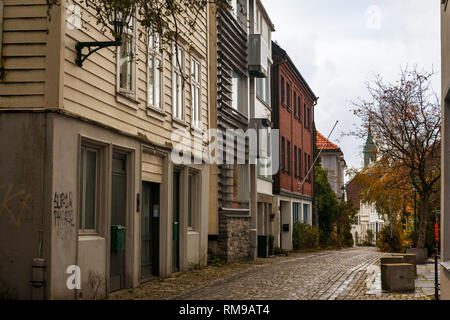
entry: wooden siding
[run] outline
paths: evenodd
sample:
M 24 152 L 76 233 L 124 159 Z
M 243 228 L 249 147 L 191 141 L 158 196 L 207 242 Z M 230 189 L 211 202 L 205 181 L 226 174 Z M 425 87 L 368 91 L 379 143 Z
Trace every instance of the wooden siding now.
M 64 58 L 64 109 L 82 116 L 121 130 L 131 135 L 145 134 L 150 141 L 160 145 L 165 145 L 166 141 L 170 141 L 172 132 L 181 125 L 172 120 L 172 65 L 168 55 L 164 53 L 163 76 L 163 108 L 161 113 L 153 111 L 147 107 L 147 38 L 144 33 L 137 41 L 137 109 L 123 104 L 117 100 L 116 85 L 116 48 L 112 47 L 101 49 L 87 58 L 80 69 L 75 63 L 76 56 L 75 49 L 76 41 L 106 41 L 111 40 L 97 27 L 92 10 L 82 6 L 82 28 L 78 30 L 66 30 Z M 208 79 L 207 16 L 205 12 L 198 21 L 200 31 L 195 34 L 192 40 L 201 58 L 196 57 L 201 63 L 201 116 L 204 131 L 208 129 Z M 186 129 L 191 132 L 191 102 L 190 83 L 186 81 L 184 91 L 184 117 Z M 190 56 L 185 54 L 185 73 L 190 75 Z
M 163 161 L 161 157 L 144 152 L 142 156 L 142 180 L 155 183 L 162 183 L 163 179 Z
M 0 108 L 10 109 L 13 108 L 44 108 L 46 56 L 47 30 L 48 32 L 47 6 L 45 0 L 4 0 L 3 19 L 2 64 L 4 71 L 4 75 L 0 81 Z

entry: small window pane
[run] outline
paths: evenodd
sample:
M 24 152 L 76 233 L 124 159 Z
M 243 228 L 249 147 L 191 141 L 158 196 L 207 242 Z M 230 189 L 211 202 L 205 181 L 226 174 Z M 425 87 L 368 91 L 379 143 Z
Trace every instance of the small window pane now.
M 162 75 L 160 71 L 161 64 L 161 60 L 157 58 L 156 57 L 155 72 L 155 76 L 154 95 L 154 106 L 158 108 L 161 108 L 161 81 Z
M 132 42 L 129 36 L 124 36 L 120 49 L 119 70 L 120 68 L 120 88 L 131 91 L 132 89 L 132 50 L 131 46 Z
M 149 76 L 149 86 L 148 90 L 149 98 L 149 102 L 151 105 L 155 105 L 155 61 L 154 57 L 150 56 L 149 61 L 149 72 L 148 70 Z

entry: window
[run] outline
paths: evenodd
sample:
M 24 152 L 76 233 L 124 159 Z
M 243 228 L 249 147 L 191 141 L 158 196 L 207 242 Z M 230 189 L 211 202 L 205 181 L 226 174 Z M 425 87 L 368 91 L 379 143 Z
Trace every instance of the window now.
M 190 172 L 188 176 L 188 186 L 189 190 L 188 197 L 188 228 L 192 230 L 196 229 L 196 219 L 199 207 L 199 199 L 198 201 L 199 195 L 200 186 L 199 179 L 199 174 Z
M 307 167 L 307 161 L 306 163 L 307 159 L 307 155 L 305 151 L 304 155 L 304 159 L 305 163 L 304 167 L 305 171 L 304 169 L 304 175 L 305 173 L 304 177 L 307 177 L 307 174 L 309 169 Z
M 201 66 L 199 62 L 192 57 L 191 64 L 191 98 L 192 112 L 191 116 L 192 120 L 192 125 L 198 128 L 201 128 L 201 102 L 200 104 L 201 98 Z
M 286 83 L 286 104 L 289 108 L 290 106 L 290 87 L 289 83 Z
M 291 154 L 290 146 L 291 147 L 290 141 L 287 141 L 287 172 L 290 173 L 291 168 L 290 163 L 291 165 L 290 161 L 292 159 L 290 158 Z
M 246 28 L 247 26 L 247 18 L 245 2 L 241 2 L 241 0 L 232 0 L 230 1 L 232 13 L 234 15 L 241 26 L 241 27 Z
M 93 233 L 97 232 L 97 219 L 98 185 L 99 163 L 99 154 L 98 150 L 86 146 L 82 146 L 81 151 L 80 164 L 79 173 L 80 171 L 79 198 L 79 229 L 84 233 Z
M 298 175 L 300 179 L 302 176 L 301 172 L 302 166 L 302 152 L 300 148 L 298 150 L 298 163 L 299 161 L 298 168 Z
M 173 91 L 172 95 L 173 105 L 173 117 L 182 121 L 184 116 L 183 87 L 183 81 L 182 74 L 181 70 L 183 70 L 184 62 L 184 53 L 182 49 L 178 47 L 174 46 L 173 48 L 172 65 L 173 69 L 172 82 Z
M 297 110 L 299 120 L 301 120 L 301 98 L 299 95 L 298 100 L 298 106 L 297 104 L 298 112 Z
M 136 63 L 134 58 L 135 54 L 134 25 L 134 19 L 132 18 L 128 26 L 124 28 L 121 46 L 119 48 L 118 60 L 119 78 L 119 92 L 129 95 L 133 95 L 136 91 L 135 90 L 135 82 L 136 84 L 135 75 L 136 69 L 135 65 Z
M 285 169 L 285 140 L 282 136 L 281 147 L 281 170 L 284 171 Z
M 303 221 L 304 223 L 308 223 L 309 207 L 309 205 L 307 204 L 303 204 Z
M 295 91 L 293 97 L 293 102 L 294 116 L 297 116 L 297 95 Z
M 160 47 L 160 39 L 158 34 L 152 34 L 150 33 L 148 41 L 148 106 L 157 109 L 161 109 L 162 105 L 161 101 L 162 93 L 162 73 L 161 62 L 163 61 L 161 52 Z
M 285 91 L 284 93 L 285 87 L 285 82 L 283 77 L 281 77 L 281 103 L 284 104 L 285 102 Z
M 263 101 L 268 105 L 272 104 L 271 103 L 270 98 L 270 68 L 269 66 L 268 70 L 268 74 L 266 78 L 257 78 L 256 81 L 256 93 L 258 98 Z M 270 62 L 268 65 L 270 66 Z
M 294 176 L 297 176 L 297 171 L 298 173 L 297 168 L 297 148 L 298 147 L 294 146 Z

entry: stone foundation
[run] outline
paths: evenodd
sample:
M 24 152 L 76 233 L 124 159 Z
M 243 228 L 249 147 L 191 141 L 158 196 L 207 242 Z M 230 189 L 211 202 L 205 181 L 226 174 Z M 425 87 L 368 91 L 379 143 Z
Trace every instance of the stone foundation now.
M 249 260 L 251 257 L 251 245 L 250 240 L 251 218 L 250 216 L 236 216 L 220 213 L 219 216 L 219 233 L 217 247 L 217 253 L 227 261 L 234 261 Z

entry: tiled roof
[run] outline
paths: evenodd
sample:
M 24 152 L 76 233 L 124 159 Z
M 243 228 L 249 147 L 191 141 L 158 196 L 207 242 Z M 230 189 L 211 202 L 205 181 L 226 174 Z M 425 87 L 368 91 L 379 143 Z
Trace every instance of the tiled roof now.
M 316 131 L 316 145 L 318 150 L 321 150 L 323 147 L 325 151 L 326 150 L 341 151 L 340 147 L 330 141 L 320 133 L 321 132 Z

